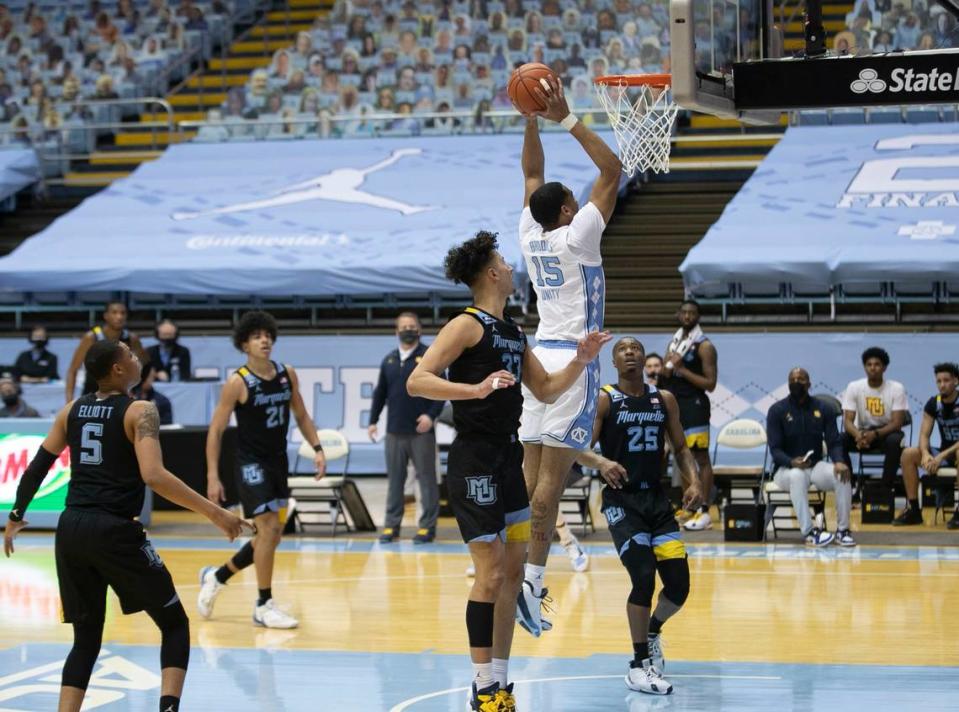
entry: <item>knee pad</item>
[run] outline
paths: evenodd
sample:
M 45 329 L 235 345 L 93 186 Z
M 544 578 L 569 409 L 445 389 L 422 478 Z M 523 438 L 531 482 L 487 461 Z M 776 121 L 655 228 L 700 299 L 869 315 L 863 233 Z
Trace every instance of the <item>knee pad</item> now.
M 63 668 L 61 680 L 63 686 L 81 689 L 86 689 L 100 650 L 102 641 L 103 623 L 99 622 L 95 624 L 74 624 L 74 642 L 73 647 L 68 655 Z
M 688 598 L 690 586 L 690 575 L 687 557 L 680 559 L 669 559 L 658 562 L 657 567 L 663 583 L 662 595 L 666 597 L 670 602 L 677 606 L 682 606 Z
M 162 638 L 161 647 L 161 668 L 174 668 L 187 669 L 189 659 L 190 645 L 189 620 L 181 603 L 178 598 L 175 603 L 165 607 L 147 610 L 148 615 L 152 618 L 160 630 Z
M 652 550 L 648 547 L 640 545 L 630 545 L 622 555 L 622 561 L 628 572 L 632 583 L 632 589 L 629 595 L 628 600 L 631 604 L 647 608 L 651 606 L 653 592 L 655 587 L 656 563 Z

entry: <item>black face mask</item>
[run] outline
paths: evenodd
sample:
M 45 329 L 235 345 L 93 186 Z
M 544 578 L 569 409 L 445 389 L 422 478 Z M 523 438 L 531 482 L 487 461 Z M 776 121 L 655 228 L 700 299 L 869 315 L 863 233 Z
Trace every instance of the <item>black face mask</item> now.
M 178 338 L 175 337 L 171 338 L 167 338 L 159 339 L 159 342 L 164 346 L 169 348 L 176 344 Z
M 7 395 L 4 395 L 2 399 L 4 403 L 8 408 L 12 408 L 17 405 L 19 400 L 19 396 L 15 394 L 11 394 Z
M 399 331 L 398 335 L 400 342 L 407 345 L 415 343 L 419 338 L 419 333 L 417 330 L 409 329 L 407 330 Z
M 793 382 L 788 384 L 789 391 L 791 396 L 798 400 L 804 399 L 808 392 L 807 388 L 804 384 L 797 382 Z
M 31 343 L 35 348 L 43 350 L 48 344 L 48 340 L 44 339 L 38 339 L 36 340 L 31 340 Z

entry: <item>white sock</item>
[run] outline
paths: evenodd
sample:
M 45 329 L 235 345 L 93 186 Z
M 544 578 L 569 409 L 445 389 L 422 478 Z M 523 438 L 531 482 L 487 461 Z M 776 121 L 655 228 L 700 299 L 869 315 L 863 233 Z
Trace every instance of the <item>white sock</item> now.
M 528 563 L 525 566 L 525 580 L 530 582 L 533 588 L 533 592 L 537 597 L 542 593 L 543 583 L 546 567 L 544 566 L 539 566 Z
M 474 673 L 474 682 L 478 691 L 489 687 L 494 683 L 493 670 L 493 663 L 473 663 Z
M 508 683 L 508 659 L 501 659 L 493 658 L 491 663 L 492 667 L 492 674 L 494 679 L 499 685 L 501 689 L 504 689 Z
M 559 537 L 561 545 L 565 547 L 576 542 L 577 540 L 570 530 L 565 521 L 560 525 L 556 525 L 556 531 Z

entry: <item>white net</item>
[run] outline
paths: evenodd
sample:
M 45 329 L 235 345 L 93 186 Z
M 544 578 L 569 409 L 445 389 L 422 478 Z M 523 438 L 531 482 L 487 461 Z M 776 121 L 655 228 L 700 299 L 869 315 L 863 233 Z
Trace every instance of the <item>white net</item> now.
M 624 80 L 596 83 L 596 89 L 615 135 L 619 149 L 624 172 L 631 176 L 637 171 L 669 172 L 670 139 L 678 106 L 672 99 L 669 87 L 654 87 L 643 84 L 631 86 Z

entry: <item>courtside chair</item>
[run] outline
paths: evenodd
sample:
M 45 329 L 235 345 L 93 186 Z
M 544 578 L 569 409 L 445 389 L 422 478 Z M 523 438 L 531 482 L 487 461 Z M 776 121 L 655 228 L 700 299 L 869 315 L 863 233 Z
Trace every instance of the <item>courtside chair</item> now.
M 883 466 L 884 454 L 880 449 L 874 449 L 861 453 L 851 452 L 850 457 L 858 454 L 858 465 L 855 471 L 855 481 L 854 493 L 861 495 L 865 479 L 877 473 L 881 475 Z M 911 447 L 913 436 L 913 421 L 911 411 L 906 410 L 903 426 L 904 437 L 902 443 L 902 449 Z
M 288 479 L 294 523 L 303 531 L 307 525 L 330 525 L 332 529 L 332 536 L 336 536 L 338 527 L 342 525 L 349 533 L 352 529 L 346 515 L 343 503 L 343 489 L 348 477 L 350 450 L 349 440 L 340 432 L 332 429 L 320 429 L 318 435 L 326 457 L 327 466 L 338 460 L 344 460 L 342 471 L 338 474 L 328 474 L 318 482 L 312 475 L 302 476 L 292 476 Z M 311 463 L 314 456 L 314 450 L 305 440 L 298 449 L 294 464 L 293 471 L 297 472 L 301 459 Z
M 728 501 L 741 500 L 755 503 L 759 501 L 759 490 L 768 460 L 767 433 L 762 423 L 752 419 L 737 419 L 728 423 L 721 428 L 716 438 L 712 455 L 712 462 L 714 477 L 720 488 L 726 495 Z M 739 465 L 721 464 L 719 454 L 719 447 L 741 451 L 744 455 L 748 451 L 755 451 L 755 464 Z M 735 495 L 742 490 L 748 490 L 751 495 L 747 497 Z M 758 459 L 762 452 L 762 460 Z
M 581 469 L 574 466 L 567 477 L 567 484 L 560 498 L 560 513 L 566 517 L 569 527 L 579 524 L 582 528 L 582 535 L 586 536 L 589 532 L 596 532 L 591 509 L 591 504 L 593 477 L 592 472 L 586 468 Z M 564 504 L 574 505 L 572 509 L 563 507 Z
M 770 465 L 769 472 L 763 474 L 764 480 L 762 486 L 762 490 L 766 508 L 763 536 L 765 542 L 767 536 L 769 525 L 772 524 L 774 539 L 778 539 L 778 531 L 800 531 L 798 526 L 789 492 L 778 487 L 773 479 L 776 468 L 770 455 Z M 814 515 L 824 515 L 826 500 L 825 493 L 819 490 L 811 483 L 808 491 L 809 505 Z M 823 457 L 827 457 L 828 453 L 825 442 L 823 442 Z M 781 510 L 788 510 L 787 514 Z

